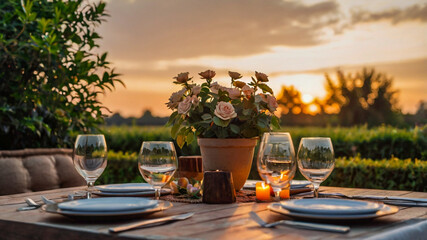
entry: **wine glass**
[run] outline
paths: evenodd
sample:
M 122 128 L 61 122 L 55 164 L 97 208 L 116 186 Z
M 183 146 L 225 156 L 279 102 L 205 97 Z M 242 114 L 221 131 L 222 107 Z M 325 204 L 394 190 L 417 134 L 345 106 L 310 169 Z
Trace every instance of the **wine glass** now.
M 175 148 L 172 142 L 160 141 L 145 141 L 142 145 L 139 155 L 138 160 L 138 168 L 141 174 L 145 181 L 152 185 L 155 190 L 155 196 L 158 201 L 160 197 L 160 191 L 163 186 L 170 181 L 177 168 L 177 158 Z
M 276 198 L 280 199 L 280 192 L 284 189 L 289 189 L 290 183 L 294 176 L 296 171 L 296 164 L 295 153 L 291 137 L 289 133 L 279 132 L 273 133 L 264 133 L 261 141 L 257 161 L 257 165 L 258 171 L 262 179 L 272 187 Z
M 87 184 L 87 189 L 86 196 L 89 200 L 91 198 L 91 194 L 93 190 L 94 183 L 103 172 L 106 167 L 107 163 L 107 147 L 104 135 L 98 134 L 100 135 L 78 135 L 75 144 L 73 154 L 73 162 L 76 169 L 81 176 L 86 180 Z
M 330 138 L 318 137 L 312 137 L 308 138 L 302 138 L 300 143 L 298 152 L 297 156 L 298 160 L 298 164 L 300 171 L 304 177 L 312 183 L 314 188 L 314 196 L 318 198 L 318 190 L 321 183 L 329 176 L 333 169 L 335 161 L 333 148 L 332 143 Z

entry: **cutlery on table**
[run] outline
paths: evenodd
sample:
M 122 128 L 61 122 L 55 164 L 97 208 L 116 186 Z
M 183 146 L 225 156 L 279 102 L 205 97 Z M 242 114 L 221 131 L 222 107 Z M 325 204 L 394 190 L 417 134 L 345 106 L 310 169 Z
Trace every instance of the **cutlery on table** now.
M 43 205 L 42 204 L 38 204 L 33 200 L 30 198 L 26 198 L 25 201 L 26 202 L 28 206 L 21 207 L 16 210 L 19 211 L 23 211 L 34 210 L 39 208 Z
M 43 196 L 41 196 L 41 198 L 44 203 L 45 204 L 49 205 L 50 204 L 56 204 L 56 202 L 47 198 Z
M 316 230 L 333 232 L 342 233 L 346 233 L 350 231 L 350 227 L 346 226 L 345 226 L 326 224 L 313 223 L 297 221 L 289 220 L 282 220 L 275 222 L 271 223 L 267 223 L 258 216 L 255 212 L 251 211 L 250 214 L 251 218 L 261 226 L 267 228 L 276 227 L 274 226 L 281 225 L 285 225 L 311 230 Z
M 171 216 L 160 218 L 142 221 L 143 222 L 134 223 L 117 227 L 111 228 L 109 228 L 109 231 L 114 233 L 121 232 L 141 227 L 148 225 L 154 224 L 163 223 L 171 221 L 182 220 L 189 218 L 195 214 L 194 212 L 184 214 Z
M 387 204 L 395 205 L 408 206 L 414 206 L 427 207 L 427 199 L 417 198 L 400 197 L 396 196 L 385 196 L 363 195 L 347 195 L 340 193 L 319 193 L 320 196 L 327 197 L 339 197 L 351 199 L 370 200 L 382 201 L 383 202 Z

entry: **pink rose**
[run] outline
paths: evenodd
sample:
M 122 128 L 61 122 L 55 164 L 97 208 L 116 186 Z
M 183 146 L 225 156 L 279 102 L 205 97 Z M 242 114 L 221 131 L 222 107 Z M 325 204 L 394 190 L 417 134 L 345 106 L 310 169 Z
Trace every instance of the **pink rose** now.
M 243 77 L 242 76 L 240 73 L 236 72 L 229 71 L 228 73 L 231 78 L 235 80 L 235 79 L 239 79 Z
M 212 93 L 218 94 L 219 90 L 223 90 L 226 88 L 220 85 L 216 82 L 214 82 L 213 84 L 212 82 L 210 89 Z
M 170 102 L 166 103 L 167 107 L 171 109 L 175 109 L 178 105 L 180 101 L 181 101 L 184 94 L 187 90 L 184 88 L 179 91 L 172 93 L 171 98 L 170 96 L 169 101 Z
M 278 105 L 277 101 L 275 97 L 270 95 L 267 95 L 267 104 L 269 109 L 271 113 L 275 112 L 278 107 Z
M 187 72 L 182 72 L 184 73 L 180 73 L 175 77 L 173 78 L 177 80 L 176 81 L 180 83 L 184 83 L 188 81 L 189 79 L 189 73 Z
M 195 106 L 199 104 L 199 100 L 197 96 L 195 95 L 194 94 L 191 98 L 191 103 Z
M 216 75 L 215 71 L 210 70 L 206 70 L 206 71 L 199 73 L 199 74 L 202 78 L 203 79 L 211 79 Z
M 191 90 L 192 94 L 194 95 L 198 95 L 199 94 L 201 90 L 201 86 L 193 86 Z
M 187 114 L 191 108 L 192 104 L 192 98 L 189 96 L 187 96 L 183 101 L 178 104 L 178 113 L 181 114 Z
M 215 110 L 214 113 L 216 116 L 223 120 L 228 120 L 236 117 L 237 115 L 233 106 L 231 103 L 220 101 L 222 102 L 218 102 Z
M 247 96 L 251 96 L 254 92 L 254 89 L 250 87 L 247 85 L 243 86 L 242 89 L 243 93 Z
M 269 80 L 268 81 L 268 76 L 266 74 L 259 72 L 255 71 L 255 76 L 258 81 L 263 82 L 268 82 Z
M 236 88 L 226 88 L 225 91 L 227 91 L 229 95 L 230 98 L 232 99 L 236 99 L 240 97 L 241 95 L 240 90 Z

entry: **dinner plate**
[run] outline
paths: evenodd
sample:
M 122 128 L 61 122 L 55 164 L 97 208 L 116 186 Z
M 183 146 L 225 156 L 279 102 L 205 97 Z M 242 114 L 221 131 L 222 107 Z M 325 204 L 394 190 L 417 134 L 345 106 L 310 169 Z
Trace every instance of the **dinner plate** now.
M 310 181 L 302 180 L 292 180 L 291 183 L 291 189 L 297 189 L 304 188 L 311 184 L 311 182 Z M 263 182 L 259 180 L 247 180 L 244 185 L 243 188 L 246 189 L 250 189 L 255 190 L 257 181 L 258 182 Z
M 92 212 L 90 213 L 99 212 L 109 212 L 132 211 L 139 211 L 145 209 L 154 208 L 158 204 L 158 200 L 151 200 L 146 198 L 128 197 L 113 197 L 111 198 L 97 198 L 76 200 L 67 202 L 59 203 L 58 208 L 63 211 L 84 212 Z
M 359 214 L 374 213 L 381 209 L 382 206 L 380 204 L 372 202 L 351 200 L 342 199 L 326 198 L 314 198 L 310 199 L 297 199 L 286 201 L 280 201 L 282 207 L 292 212 L 299 212 L 313 214 L 327 214 L 331 215 L 342 214 Z
M 98 192 L 94 192 L 92 193 L 99 196 L 110 197 L 150 197 L 155 196 L 155 191 L 153 190 L 149 191 L 137 192 L 125 192 L 121 193 L 117 192 L 104 192 L 100 191 Z M 166 195 L 171 193 L 171 190 L 169 189 L 163 188 L 165 189 L 161 189 L 161 195 Z
M 98 212 L 76 211 L 72 211 L 62 210 L 58 208 L 58 204 L 52 204 L 46 205 L 42 207 L 45 211 L 49 213 L 58 214 L 71 218 L 79 220 L 87 220 L 94 221 L 92 220 L 101 221 L 105 221 L 125 219 L 138 218 L 157 212 L 171 208 L 173 206 L 171 202 L 159 200 L 157 205 L 153 208 L 140 209 L 134 210 L 123 211 L 107 212 Z
M 300 219 L 315 220 L 326 220 L 330 221 L 335 220 L 341 220 L 350 221 L 366 219 L 371 219 L 380 217 L 397 213 L 399 211 L 398 207 L 381 204 L 381 208 L 377 211 L 372 213 L 360 214 L 337 214 L 335 215 L 307 213 L 297 212 L 293 212 L 286 209 L 279 203 L 273 203 L 268 206 L 269 210 L 294 218 Z
M 96 189 L 103 192 L 121 193 L 134 192 L 153 191 L 155 190 L 153 188 L 150 184 L 146 183 L 127 183 L 123 184 L 115 184 L 107 185 L 95 186 Z

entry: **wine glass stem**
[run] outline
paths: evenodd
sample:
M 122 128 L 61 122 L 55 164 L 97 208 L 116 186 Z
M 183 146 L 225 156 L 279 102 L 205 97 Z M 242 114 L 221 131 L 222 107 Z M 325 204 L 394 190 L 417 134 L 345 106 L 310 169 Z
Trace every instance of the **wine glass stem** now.
M 313 181 L 312 185 L 313 183 L 314 193 L 314 197 L 317 198 L 318 198 L 318 194 L 320 185 L 320 183 L 314 183 Z
M 160 194 L 161 188 L 155 187 L 155 196 L 156 200 L 159 200 L 160 198 L 160 196 L 161 192 Z
M 94 181 L 87 181 L 87 190 L 86 197 L 87 199 L 91 199 L 92 197 L 92 193 L 94 185 Z

